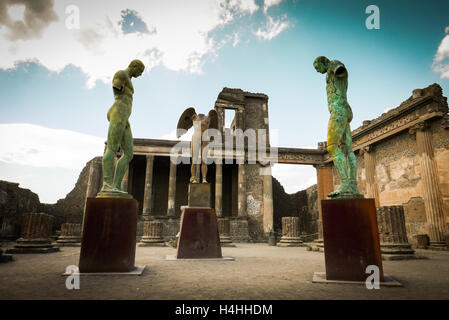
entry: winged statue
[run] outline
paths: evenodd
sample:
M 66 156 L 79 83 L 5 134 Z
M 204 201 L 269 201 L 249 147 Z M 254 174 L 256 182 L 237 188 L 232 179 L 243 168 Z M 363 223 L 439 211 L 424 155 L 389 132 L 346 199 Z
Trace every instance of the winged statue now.
M 202 157 L 203 151 L 207 144 L 207 142 L 202 142 L 203 133 L 208 129 L 218 129 L 218 114 L 214 109 L 210 110 L 207 116 L 204 114 L 197 114 L 193 107 L 188 107 L 182 114 L 178 122 L 177 129 L 177 137 L 178 139 L 188 130 L 193 126 L 194 128 L 194 132 L 192 137 L 191 146 L 192 162 L 190 183 L 207 183 L 207 165 Z M 199 169 L 201 164 L 201 170 Z M 200 176 L 200 175 L 202 175 L 202 180 Z

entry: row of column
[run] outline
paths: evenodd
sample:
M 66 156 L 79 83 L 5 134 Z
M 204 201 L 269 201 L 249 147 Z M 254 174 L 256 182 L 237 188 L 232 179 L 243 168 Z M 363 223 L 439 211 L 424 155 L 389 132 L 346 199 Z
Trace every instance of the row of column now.
M 421 176 L 423 188 L 423 195 L 431 247 L 444 247 L 445 243 L 444 236 L 446 231 L 443 200 L 439 186 L 439 182 L 437 166 L 434 156 L 434 152 L 432 142 L 432 135 L 429 124 L 423 121 L 410 128 L 409 133 L 415 136 L 421 169 Z M 379 190 L 376 178 L 376 166 L 375 155 L 373 151 L 373 146 L 364 147 L 361 151 L 364 157 L 366 182 L 366 196 L 369 198 L 374 198 L 377 208 L 379 205 Z
M 149 220 L 153 209 L 152 205 L 153 201 L 152 197 L 153 191 L 153 186 L 152 182 L 154 162 L 154 155 L 147 155 L 146 158 L 145 183 L 143 203 L 142 216 L 144 220 Z M 177 165 L 170 161 L 169 178 L 168 194 L 167 217 L 175 217 L 176 208 L 175 206 L 177 174 Z M 238 216 L 242 217 L 246 216 L 246 192 L 245 169 L 245 164 L 238 164 Z M 216 164 L 215 197 L 215 205 L 216 213 L 218 217 L 222 216 L 223 179 L 222 176 L 222 164 Z M 128 185 L 129 177 L 129 170 L 127 170 L 121 187 L 129 192 L 130 185 Z M 88 188 L 87 196 L 91 197 L 96 195 L 95 194 L 89 183 Z M 95 179 L 92 166 L 91 167 L 91 171 L 89 176 L 94 180 Z

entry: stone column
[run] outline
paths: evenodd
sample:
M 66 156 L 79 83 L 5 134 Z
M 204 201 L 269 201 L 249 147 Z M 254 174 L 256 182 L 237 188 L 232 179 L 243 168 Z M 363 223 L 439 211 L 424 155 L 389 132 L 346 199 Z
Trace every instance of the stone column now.
M 87 198 L 91 198 L 96 196 L 102 186 L 102 157 L 95 157 L 91 162 L 89 168 L 89 175 L 87 185 L 85 198 L 84 202 L 83 217 L 83 221 L 82 226 L 84 223 L 84 217 L 85 215 Z
M 428 122 L 421 122 L 410 129 L 410 133 L 416 133 L 416 139 L 421 168 L 421 176 L 423 184 L 424 194 L 424 202 L 426 213 L 430 242 L 429 249 L 439 249 L 446 250 L 447 247 L 444 236 L 446 231 L 444 212 L 444 207 L 439 185 L 437 166 L 434 157 L 434 152 L 432 144 L 432 133 L 431 133 Z
M 266 166 L 260 169 L 263 176 L 263 223 L 264 233 L 268 235 L 273 231 L 273 203 L 272 182 L 271 165 Z
M 242 164 L 238 164 L 238 217 L 246 217 L 247 212 L 246 211 L 246 192 L 245 165 L 244 163 Z
M 302 242 L 300 236 L 300 225 L 299 227 L 300 217 L 282 217 L 282 237 L 280 241 L 277 245 L 285 247 L 300 246 Z
M 333 177 L 332 166 L 332 162 L 327 164 L 315 165 L 317 172 L 317 193 L 318 203 L 319 215 L 317 223 L 318 231 L 318 242 L 323 243 L 322 213 L 321 200 L 326 199 L 327 195 L 334 190 Z
M 153 171 L 154 157 L 153 155 L 146 155 L 146 160 L 145 183 L 144 192 L 143 207 L 142 216 L 143 220 L 149 220 L 152 210 L 152 181 Z
M 380 206 L 379 201 L 379 194 L 378 187 L 376 179 L 376 164 L 373 146 L 369 145 L 362 150 L 364 157 L 365 166 L 366 186 L 366 198 L 374 198 L 376 207 Z
M 232 241 L 230 235 L 230 220 L 226 218 L 218 218 L 217 221 L 218 229 L 220 237 L 220 242 L 221 246 L 231 247 L 235 247 L 236 246 L 232 244 Z
M 60 249 L 54 247 L 51 242 L 52 227 L 54 220 L 53 216 L 43 213 L 29 213 L 23 215 L 23 219 L 21 233 L 21 237 L 16 242 L 13 249 L 9 249 L 6 253 L 45 253 L 57 251 Z
M 143 236 L 140 243 L 139 242 L 139 246 L 165 246 L 165 244 L 163 236 L 163 223 L 158 221 L 145 221 L 143 227 Z
M 175 205 L 176 185 L 176 179 L 177 165 L 170 160 L 170 165 L 169 182 L 168 197 L 168 201 L 167 216 L 170 217 L 174 217 L 175 215 Z
M 222 168 L 222 164 L 217 164 L 216 162 L 216 169 L 215 190 L 215 208 L 217 217 L 221 217 L 222 215 Z
M 408 241 L 405 223 L 404 208 L 400 205 L 398 206 L 382 206 L 377 208 L 377 218 L 381 250 L 384 259 L 389 260 L 407 259 L 414 258 L 414 251 Z
M 101 182 L 102 170 L 102 158 L 100 157 L 95 157 L 91 162 L 89 168 L 89 174 L 87 186 L 86 191 L 86 199 L 89 197 L 95 197 L 101 187 L 102 181 Z
M 57 243 L 63 246 L 73 246 L 77 247 L 81 245 L 81 224 L 73 223 L 65 223 L 61 225 L 61 233 L 59 237 L 58 238 Z

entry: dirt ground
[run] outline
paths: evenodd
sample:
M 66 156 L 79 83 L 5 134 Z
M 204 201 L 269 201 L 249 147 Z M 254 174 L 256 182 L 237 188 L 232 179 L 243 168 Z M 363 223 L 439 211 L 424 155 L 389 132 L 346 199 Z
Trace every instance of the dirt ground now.
M 0 299 L 167 299 L 171 300 L 182 299 L 204 300 L 213 299 L 223 300 L 244 299 L 273 299 L 277 300 L 318 299 L 449 299 L 449 252 L 438 252 L 418 249 L 417 253 L 430 258 L 425 260 L 384 261 L 384 271 L 402 283 L 404 287 L 383 287 L 377 290 L 368 290 L 364 285 L 330 284 L 312 283 L 313 273 L 317 271 L 325 272 L 324 253 L 307 251 L 305 247 L 282 248 L 269 246 L 265 244 L 246 244 L 240 243 L 234 248 L 223 247 L 223 255 L 234 257 L 236 261 L 174 261 L 166 260 L 166 256 L 175 254 L 176 250 L 170 247 L 137 247 L 136 265 L 146 265 L 146 269 L 141 276 L 81 276 L 79 290 L 67 290 L 65 284 L 66 277 L 61 275 L 69 265 L 78 265 L 79 248 L 62 247 L 60 252 L 45 254 L 16 254 L 13 262 L 0 264 Z

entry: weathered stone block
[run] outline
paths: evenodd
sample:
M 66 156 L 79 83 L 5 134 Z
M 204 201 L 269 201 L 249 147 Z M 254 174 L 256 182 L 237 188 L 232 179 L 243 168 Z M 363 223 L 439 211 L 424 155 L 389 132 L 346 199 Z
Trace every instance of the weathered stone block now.
M 229 219 L 225 218 L 217 218 L 218 229 L 220 237 L 220 240 L 221 246 L 234 247 L 236 246 L 232 244 L 232 241 L 230 235 L 230 223 Z
M 65 246 L 80 246 L 81 244 L 81 224 L 73 223 L 65 223 L 61 225 L 61 231 L 57 241 L 58 244 Z
M 291 246 L 301 246 L 302 242 L 300 235 L 300 221 L 299 217 L 282 217 L 282 236 L 280 241 L 277 246 L 293 247 Z
M 139 244 L 139 246 L 165 246 L 165 242 L 163 236 L 163 223 L 158 221 L 145 221 L 143 225 L 143 235 Z
M 404 215 L 404 210 L 403 206 L 383 206 L 377 208 L 377 217 L 382 257 L 385 260 L 396 260 L 415 259 L 419 257 L 413 254 L 415 253 L 408 241 Z
M 23 219 L 21 237 L 16 242 L 13 249 L 7 249 L 7 253 L 46 253 L 59 251 L 59 248 L 54 247 L 51 241 L 52 228 L 54 219 L 53 216 L 43 213 L 28 213 L 23 216 Z
M 429 239 L 428 235 L 424 234 L 419 234 L 414 236 L 415 240 L 416 238 L 416 248 L 425 249 L 427 249 L 429 245 Z
M 211 206 L 211 185 L 208 183 L 191 183 L 189 185 L 188 207 L 201 207 L 210 208 Z

